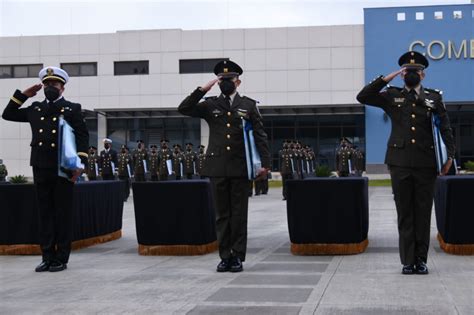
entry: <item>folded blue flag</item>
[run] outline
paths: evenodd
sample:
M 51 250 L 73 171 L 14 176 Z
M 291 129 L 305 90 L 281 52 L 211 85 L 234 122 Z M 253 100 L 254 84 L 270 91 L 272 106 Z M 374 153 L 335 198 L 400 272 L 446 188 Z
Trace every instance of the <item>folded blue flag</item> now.
M 243 132 L 245 148 L 246 156 L 246 160 L 248 176 L 249 180 L 254 180 L 257 176 L 258 170 L 262 167 L 260 155 L 258 152 L 253 134 L 253 127 L 250 121 L 242 119 L 243 125 Z
M 432 127 L 434 146 L 436 160 L 437 170 L 439 174 L 443 166 L 448 160 L 447 149 L 441 135 L 440 128 L 441 123 L 440 118 L 437 114 L 432 114 Z
M 59 119 L 58 145 L 59 143 L 58 152 L 58 176 L 70 179 L 73 171 L 84 168 L 84 165 L 82 164 L 77 152 L 74 130 L 62 116 Z

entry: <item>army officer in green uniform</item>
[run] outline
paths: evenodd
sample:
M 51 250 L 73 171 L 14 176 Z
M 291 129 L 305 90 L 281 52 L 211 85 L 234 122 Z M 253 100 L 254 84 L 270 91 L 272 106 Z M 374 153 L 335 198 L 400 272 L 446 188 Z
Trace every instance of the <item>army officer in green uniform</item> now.
M 217 272 L 238 272 L 243 270 L 242 262 L 245 261 L 247 238 L 248 192 L 248 180 L 242 125 L 242 119 L 248 120 L 253 124 L 256 146 L 262 159 L 262 167 L 258 172 L 260 176 L 266 175 L 270 165 L 270 155 L 267 140 L 267 136 L 263 128 L 262 118 L 259 112 L 255 101 L 236 92 L 241 82 L 239 78 L 243 71 L 236 63 L 227 60 L 217 63 L 214 69 L 217 78 L 194 90 L 179 106 L 179 112 L 188 116 L 204 118 L 209 126 L 209 141 L 206 161 L 201 174 L 210 178 L 216 200 L 216 220 L 217 236 L 219 244 L 219 253 L 221 260 L 217 267 Z M 204 96 L 217 82 L 222 93 L 218 96 L 210 97 L 201 102 Z
M 446 108 L 443 102 L 441 92 L 423 87 L 421 83 L 425 76 L 424 69 L 428 68 L 429 62 L 421 53 L 410 51 L 401 56 L 399 60 L 400 69 L 386 76 L 380 76 L 362 89 L 356 99 L 361 103 L 380 107 L 391 119 L 392 130 L 388 141 L 385 162 L 389 167 L 398 217 L 399 247 L 403 274 L 428 274 L 427 260 L 430 236 L 430 224 L 435 180 L 437 176 L 436 162 L 432 132 L 431 118 L 434 113 L 440 116 L 441 124 L 440 130 L 448 152 L 448 160 L 441 170 L 441 175 L 446 174 L 451 166 L 455 151 L 454 141 L 448 117 Z M 400 74 L 405 84 L 403 88 L 395 87 L 387 87 L 388 83 Z

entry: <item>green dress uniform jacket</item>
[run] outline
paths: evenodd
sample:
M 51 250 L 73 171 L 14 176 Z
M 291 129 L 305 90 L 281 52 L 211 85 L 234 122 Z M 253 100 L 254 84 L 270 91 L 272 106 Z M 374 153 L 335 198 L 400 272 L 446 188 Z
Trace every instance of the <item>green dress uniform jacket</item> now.
M 255 101 L 246 97 L 242 97 L 236 92 L 232 103 L 221 95 L 217 97 L 211 97 L 201 101 L 206 93 L 198 88 L 182 101 L 178 108 L 179 112 L 185 115 L 205 119 L 209 126 L 209 141 L 206 153 L 206 159 L 201 174 L 210 177 L 211 184 L 216 201 L 216 226 L 220 257 L 224 260 L 236 257 L 245 262 L 246 254 L 248 206 L 249 184 L 244 143 L 242 119 L 248 119 L 252 124 L 256 147 L 261 157 L 262 167 L 270 168 L 270 155 L 267 142 L 267 137 L 263 127 L 262 119 L 257 108 Z
M 184 115 L 202 118 L 209 124 L 210 133 L 209 142 L 206 153 L 207 156 L 205 164 L 201 174 L 210 177 L 247 177 L 247 169 L 246 164 L 242 125 L 242 119 L 246 119 L 250 120 L 254 129 L 254 136 L 257 149 L 260 154 L 262 162 L 262 167 L 270 168 L 270 154 L 266 140 L 267 137 L 263 127 L 262 119 L 257 108 L 255 101 L 247 97 L 242 97 L 237 93 L 230 108 L 229 108 L 224 99 L 223 95 L 216 97 L 212 97 L 200 102 L 205 93 L 198 88 L 180 104 L 178 110 Z
M 429 249 L 431 212 L 433 202 L 434 186 L 437 174 L 431 122 L 433 113 L 439 114 L 441 122 L 440 132 L 447 147 L 448 157 L 454 157 L 455 149 L 453 138 L 446 109 L 439 91 L 425 88 L 420 85 L 419 94 L 414 90 L 409 91 L 405 88 L 391 87 L 381 90 L 388 84 L 380 77 L 363 88 L 357 96 L 359 102 L 382 108 L 391 119 L 391 133 L 388 140 L 385 161 L 390 171 L 393 192 L 397 210 L 398 222 L 400 261 L 404 265 L 413 265 L 422 261 L 426 263 Z
M 391 134 L 388 141 L 385 159 L 385 164 L 390 165 L 406 167 L 427 167 L 434 168 L 436 164 L 432 132 L 431 120 L 431 116 L 434 112 L 439 115 L 441 122 L 440 132 L 446 145 L 449 157 L 454 157 L 455 151 L 455 145 L 445 105 L 444 105 L 440 91 L 421 87 L 420 92 L 417 99 L 413 99 L 405 88 L 393 87 L 390 86 L 383 91 L 381 91 L 387 84 L 380 76 L 361 90 L 357 97 L 358 102 L 382 108 L 391 119 Z

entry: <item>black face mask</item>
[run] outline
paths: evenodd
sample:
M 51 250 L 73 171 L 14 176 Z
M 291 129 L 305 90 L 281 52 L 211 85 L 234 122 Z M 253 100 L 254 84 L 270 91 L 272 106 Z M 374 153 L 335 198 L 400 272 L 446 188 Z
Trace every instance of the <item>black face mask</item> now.
M 121 152 L 124 153 L 127 151 L 124 149 L 122 149 Z
M 109 149 L 110 148 L 110 144 L 105 144 L 104 147 L 105 149 Z
M 236 89 L 235 83 L 233 81 L 229 80 L 222 80 L 220 84 L 219 85 L 221 91 L 224 95 L 229 96 L 233 94 L 233 93 Z
M 48 86 L 44 88 L 44 92 L 45 96 L 49 101 L 53 101 L 59 98 L 60 94 L 60 90 L 52 86 Z
M 416 87 L 420 82 L 421 80 L 420 76 L 417 72 L 413 71 L 410 71 L 405 74 L 404 79 L 405 85 L 410 88 Z

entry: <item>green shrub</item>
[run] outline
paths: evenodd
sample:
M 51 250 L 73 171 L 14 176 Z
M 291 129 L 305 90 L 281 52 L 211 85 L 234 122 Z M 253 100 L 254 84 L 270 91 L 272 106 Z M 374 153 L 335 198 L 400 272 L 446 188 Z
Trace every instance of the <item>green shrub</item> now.
M 23 184 L 28 182 L 27 178 L 25 176 L 21 175 L 17 175 L 9 178 L 9 181 L 14 184 Z
M 331 172 L 330 168 L 326 165 L 321 165 L 317 167 L 316 168 L 315 172 L 317 177 L 329 177 L 331 176 Z
M 464 166 L 467 171 L 474 171 L 474 161 L 468 161 L 464 163 Z

